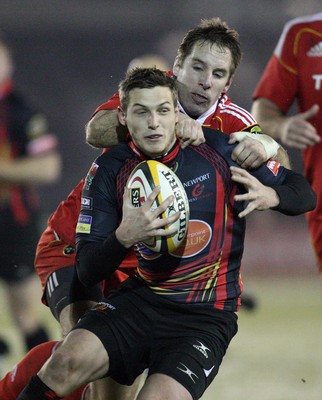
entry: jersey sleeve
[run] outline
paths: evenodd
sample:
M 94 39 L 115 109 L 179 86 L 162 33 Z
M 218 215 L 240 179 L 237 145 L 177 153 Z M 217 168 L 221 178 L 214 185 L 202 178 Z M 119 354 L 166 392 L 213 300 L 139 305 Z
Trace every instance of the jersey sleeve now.
M 107 152 L 93 163 L 86 177 L 82 193 L 82 205 L 76 228 L 77 264 L 77 271 L 80 279 L 84 285 L 90 286 L 99 282 L 107 278 L 113 273 L 123 260 L 129 250 L 123 247 L 116 238 L 115 231 L 119 224 L 120 218 L 120 214 L 118 209 L 116 196 L 115 177 L 113 174 L 113 168 L 105 168 L 104 160 Z
M 97 108 L 92 115 L 92 117 L 98 112 L 104 110 L 114 110 L 118 108 L 119 105 L 120 107 L 120 101 L 119 94 L 117 91 L 109 100 L 102 104 L 98 107 Z
M 305 177 L 298 173 L 287 169 L 280 165 L 277 161 L 269 160 L 258 168 L 254 170 L 247 171 L 258 179 L 264 185 L 274 188 L 279 196 L 280 202 L 278 206 L 273 209 L 287 215 L 298 215 L 310 211 L 316 207 L 316 195 Z M 229 145 L 227 135 L 217 131 L 217 133 L 205 132 L 206 141 L 222 155 L 229 164 L 241 168 L 238 164 L 231 159 L 231 154 L 236 144 Z M 239 185 L 244 192 L 243 186 Z
M 286 25 L 274 51 L 253 94 L 253 100 L 262 97 L 266 98 L 274 102 L 285 114 L 291 106 L 298 90 L 298 70 L 297 59 L 295 49 L 295 34 L 294 29 Z

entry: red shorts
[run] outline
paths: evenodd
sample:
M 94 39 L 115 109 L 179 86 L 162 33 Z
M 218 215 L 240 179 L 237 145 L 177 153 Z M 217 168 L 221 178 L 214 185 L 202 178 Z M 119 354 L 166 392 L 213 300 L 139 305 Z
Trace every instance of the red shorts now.
M 47 281 L 50 275 L 57 270 L 67 267 L 75 267 L 76 249 L 72 246 L 67 244 L 61 240 L 52 228 L 49 225 L 42 234 L 37 246 L 34 264 L 38 275 L 40 279 L 43 291 L 43 299 L 44 297 Z M 106 297 L 109 291 L 118 287 L 120 283 L 135 273 L 137 265 L 137 260 L 133 250 L 126 258 L 120 266 L 118 270 L 116 270 L 108 280 L 103 282 L 104 294 Z
M 45 290 L 46 284 L 49 277 L 53 272 L 65 267 L 75 267 L 75 261 L 76 251 L 75 247 L 68 245 L 59 239 L 52 228 L 49 225 L 42 234 L 37 246 L 34 264 L 38 275 L 40 279 L 43 291 Z

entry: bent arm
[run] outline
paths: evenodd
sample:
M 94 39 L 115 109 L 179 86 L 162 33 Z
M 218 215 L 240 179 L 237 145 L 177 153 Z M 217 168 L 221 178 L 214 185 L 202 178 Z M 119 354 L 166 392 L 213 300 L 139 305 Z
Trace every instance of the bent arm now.
M 128 253 L 129 249 L 124 247 L 117 239 L 114 231 L 102 242 L 90 242 L 86 244 L 80 249 L 77 252 L 76 267 L 77 265 L 77 273 L 80 280 L 85 286 L 90 286 L 94 285 L 110 276 L 118 267 Z
M 316 202 L 316 196 L 308 182 L 303 176 L 292 171 L 284 170 L 284 182 L 277 185 L 272 184 L 267 186 L 260 182 L 256 177 L 252 175 L 244 169 L 231 166 L 232 180 L 244 186 L 247 193 L 235 195 L 235 201 L 246 201 L 247 205 L 245 209 L 238 214 L 240 218 L 244 217 L 253 211 L 258 210 L 262 211 L 270 208 L 287 215 L 298 215 L 314 209 Z
M 128 131 L 126 127 L 122 126 L 119 122 L 116 109 L 111 110 L 101 110 L 96 113 L 90 120 L 85 127 L 86 131 L 86 142 L 92 146 L 98 148 L 103 148 L 112 146 L 116 144 L 121 141 L 125 141 Z
M 11 184 L 33 184 L 37 185 L 54 183 L 59 178 L 61 170 L 61 159 L 60 154 L 56 151 L 52 151 L 45 154 L 34 156 L 30 156 L 15 160 L 4 160 L 0 158 L 0 182 Z
M 319 106 L 316 104 L 312 105 L 309 109 L 295 115 L 289 116 L 284 113 L 274 102 L 265 98 L 258 98 L 253 102 L 252 111 L 262 126 L 264 131 L 277 140 L 284 144 L 297 149 L 304 149 L 309 146 L 313 146 L 321 141 L 321 139 L 316 129 L 310 121 L 313 119 L 320 110 Z
M 287 118 L 283 112 L 279 108 L 276 104 L 269 100 L 265 98 L 257 98 L 253 103 L 251 111 L 252 115 L 258 120 L 264 132 L 266 132 L 272 137 L 276 140 L 281 140 L 281 125 Z

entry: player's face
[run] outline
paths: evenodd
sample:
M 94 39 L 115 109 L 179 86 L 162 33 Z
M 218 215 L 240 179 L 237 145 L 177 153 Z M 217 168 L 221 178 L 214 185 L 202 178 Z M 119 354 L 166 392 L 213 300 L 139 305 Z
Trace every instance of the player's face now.
M 190 55 L 186 57 L 181 66 L 175 62 L 173 70 L 178 82 L 179 100 L 184 109 L 189 116 L 196 118 L 206 112 L 218 99 L 221 94 L 226 92 L 231 84 L 230 71 L 230 67 L 232 63 L 232 56 L 230 50 L 226 49 L 222 49 L 215 45 L 208 43 L 203 44 L 197 41 Z
M 174 106 L 172 94 L 169 88 L 159 86 L 154 88 L 142 89 L 136 88 L 131 91 L 129 97 L 129 102 L 127 110 L 125 114 L 119 109 L 119 119 L 122 124 L 126 124 L 132 137 L 134 143 L 143 153 L 152 158 L 162 155 L 169 151 L 176 141 L 175 129 L 175 125 L 178 119 L 178 109 Z

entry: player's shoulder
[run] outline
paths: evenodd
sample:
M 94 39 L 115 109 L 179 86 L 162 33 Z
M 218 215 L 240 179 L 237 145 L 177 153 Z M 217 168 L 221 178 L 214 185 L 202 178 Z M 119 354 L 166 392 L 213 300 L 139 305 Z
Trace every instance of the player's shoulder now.
M 118 145 L 113 146 L 103 153 L 97 158 L 97 163 L 102 165 L 109 164 L 110 166 L 114 164 L 122 164 L 126 159 L 131 157 L 133 153 L 129 147 L 127 142 L 123 142 L 121 143 L 116 144 Z
M 291 19 L 285 23 L 284 28 L 289 30 L 294 27 L 300 26 L 301 29 L 303 25 L 307 26 L 312 24 L 321 23 L 322 25 L 322 12 L 320 13 L 313 14 L 309 15 L 306 15 L 298 17 Z
M 226 153 L 228 146 L 229 135 L 228 135 L 223 132 L 222 131 L 209 128 L 203 127 L 203 131 L 205 139 L 207 145 L 214 149 L 221 154 Z
M 307 29 L 319 26 L 322 30 L 322 13 L 317 13 L 319 14 L 307 15 L 298 17 L 290 20 L 285 23 L 283 29 L 280 40 L 281 42 L 285 42 L 286 40 L 290 40 L 291 37 L 295 38 L 299 34 L 304 32 L 303 29 L 307 32 L 311 32 Z
M 242 107 L 235 103 L 225 94 L 220 97 L 218 103 L 217 112 L 219 113 L 220 117 L 224 120 L 228 118 L 233 119 L 237 119 L 243 122 L 244 126 L 249 126 L 257 123 L 255 119 L 252 114 Z

